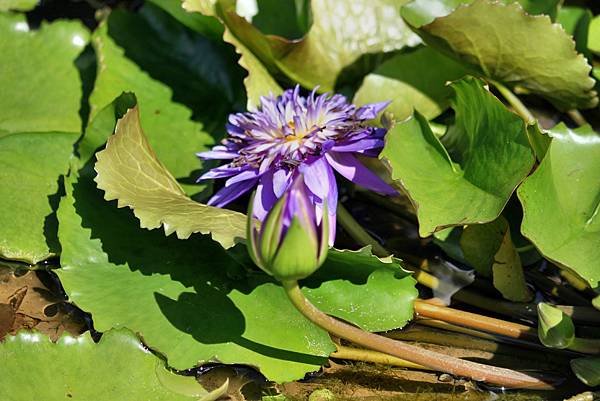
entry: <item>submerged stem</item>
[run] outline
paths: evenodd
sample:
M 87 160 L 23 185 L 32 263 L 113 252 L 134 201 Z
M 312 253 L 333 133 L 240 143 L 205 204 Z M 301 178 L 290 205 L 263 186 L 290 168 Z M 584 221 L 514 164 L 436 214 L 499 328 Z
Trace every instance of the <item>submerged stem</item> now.
M 524 119 L 527 125 L 533 124 L 536 120 L 532 113 L 529 110 L 512 91 L 500 83 L 496 81 L 490 80 L 490 81 L 502 95 L 511 106 L 512 106 L 516 113 Z
M 553 389 L 552 382 L 509 369 L 480 364 L 452 357 L 371 333 L 342 322 L 325 314 L 316 308 L 303 294 L 296 281 L 287 281 L 282 283 L 288 297 L 294 306 L 309 320 L 333 334 L 361 346 L 378 351 L 439 371 L 459 376 L 468 377 L 477 381 L 483 381 L 493 384 L 510 388 L 545 389 Z
M 370 245 L 374 254 L 380 257 L 385 257 L 391 254 L 369 234 L 366 231 L 354 218 L 344 206 L 340 203 L 338 203 L 337 212 L 337 219 L 350 236 L 361 245 Z
M 431 370 L 423 366 L 410 362 L 400 358 L 395 357 L 385 353 L 377 351 L 354 348 L 340 345 L 336 345 L 337 350 L 329 356 L 335 358 L 349 360 L 375 363 L 412 369 L 425 370 Z

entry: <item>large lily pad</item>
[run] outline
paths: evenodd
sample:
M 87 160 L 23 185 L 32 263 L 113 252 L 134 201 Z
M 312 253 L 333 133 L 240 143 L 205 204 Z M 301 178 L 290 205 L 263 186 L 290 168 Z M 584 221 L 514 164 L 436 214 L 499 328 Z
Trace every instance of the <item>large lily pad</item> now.
M 16 10 L 21 11 L 28 11 L 34 8 L 37 4 L 39 0 L 0 0 L 0 11 Z
M 24 16 L 0 14 L 0 52 L 4 61 L 0 65 L 0 85 L 2 92 L 0 103 L 0 196 L 3 205 L 0 211 L 0 257 L 36 263 L 51 256 L 58 250 L 55 243 L 56 227 L 51 201 L 58 190 L 59 177 L 68 169 L 68 159 L 78 135 L 81 124 L 78 113 L 81 93 L 79 76 L 74 61 L 87 41 L 87 32 L 80 24 L 73 22 L 60 22 L 42 25 L 38 31 L 30 31 Z M 50 67 L 54 73 L 49 76 L 40 72 Z
M 102 23 L 94 33 L 92 40 L 98 59 L 98 74 L 94 88 L 90 98 L 90 120 L 93 121 L 102 110 L 110 106 L 114 99 L 124 92 L 134 92 L 140 105 L 144 111 L 141 116 L 141 123 L 148 135 L 148 140 L 174 177 L 183 182 L 182 186 L 187 193 L 197 193 L 203 188 L 189 183 L 197 177 L 201 165 L 194 153 L 204 150 L 213 143 L 212 138 L 202 130 L 202 125 L 191 120 L 192 113 L 188 108 L 171 100 L 172 92 L 168 86 L 152 78 L 124 55 L 124 51 L 108 36 L 107 23 Z
M 167 370 L 161 360 L 146 349 L 135 335 L 126 328 L 105 333 L 98 344 L 94 343 L 89 333 L 76 337 L 64 335 L 55 344 L 43 334 L 35 332 L 21 332 L 15 336 L 8 337 L 0 345 L 0 362 L 3 368 L 3 373 L 0 377 L 0 399 L 14 401 L 27 401 L 41 399 L 48 401 L 86 400 L 107 401 L 132 400 L 163 401 L 196 400 L 209 393 L 192 377 L 179 376 Z
M 312 277 L 303 282 L 305 295 L 322 310 L 334 316 L 354 323 L 367 331 L 383 331 L 403 327 L 413 317 L 413 303 L 418 295 L 414 280 L 409 272 L 403 270 L 399 260 L 391 257 L 381 259 L 371 254 L 370 248 L 364 248 L 358 251 L 348 251 L 330 250 L 326 264 Z
M 406 190 L 416 207 L 420 234 L 425 236 L 449 226 L 489 222 L 498 217 L 515 188 L 529 172 L 534 162 L 534 158 L 528 142 L 523 121 L 505 108 L 503 104 L 483 87 L 479 80 L 471 77 L 455 82 L 452 86 L 457 94 L 453 106 L 456 112 L 456 121 L 444 138 L 449 149 L 445 148 L 433 133 L 424 117 L 417 113 L 411 118 L 398 124 L 387 133 L 385 146 L 380 156 L 388 163 L 392 171 L 392 178 Z
M 244 97 L 242 84 L 243 70 L 236 64 L 237 58 L 233 48 L 220 40 L 212 40 L 180 24 L 177 20 L 157 6 L 151 3 L 147 3 L 135 13 L 122 10 L 113 10 L 107 20 L 108 34 L 124 51 L 127 58 L 134 62 L 153 78 L 169 86 L 173 93 L 173 100 L 189 107 L 193 114 L 193 119 L 204 123 L 205 129 L 217 133 L 223 133 L 227 115 Z M 138 46 L 142 40 L 146 46 Z M 182 13 L 192 16 L 182 9 Z
M 561 109 L 592 108 L 599 102 L 594 87 L 594 81 L 589 75 L 591 68 L 583 55 L 576 53 L 574 40 L 557 24 L 553 24 L 548 16 L 530 16 L 517 2 L 506 4 L 490 0 L 461 1 L 457 0 L 416 0 L 403 7 L 402 16 L 422 37 L 426 43 L 439 49 L 448 55 L 477 69 L 481 75 L 535 94 L 545 97 Z
M 399 7 L 404 1 L 387 0 L 342 2 L 331 0 L 312 1 L 312 25 L 307 35 L 303 39 L 291 41 L 278 36 L 265 35 L 257 28 L 235 13 L 235 2 L 224 0 L 216 1 L 214 12 L 231 31 L 233 35 L 265 64 L 269 71 L 282 74 L 310 89 L 320 84 L 320 90 L 325 91 L 333 90 L 338 76 L 342 70 L 366 54 L 389 52 L 418 44 L 420 40 L 406 25 L 400 16 Z M 207 11 L 206 3 L 202 4 L 197 0 L 192 1 L 197 4 L 192 8 Z M 275 14 L 270 18 L 278 18 Z
M 600 135 L 587 126 L 572 130 L 561 124 L 549 131 L 553 139 L 545 157 L 536 171 L 524 181 L 518 191 L 519 198 L 523 206 L 524 216 L 521 230 L 525 236 L 531 240 L 544 256 L 572 269 L 589 282 L 592 287 L 597 287 L 600 280 L 600 195 Z
M 42 133 L 17 133 L 0 135 L 0 197 L 2 201 L 0 212 L 0 258 L 18 260 L 34 264 L 50 257 L 58 251 L 56 244 L 56 221 L 50 201 L 59 190 L 59 177 L 68 171 L 69 159 L 77 136 L 71 133 L 46 132 Z
M 0 65 L 0 86 L 2 93 L 0 100 L 0 131 L 17 132 L 39 132 L 48 131 L 81 132 L 81 123 L 78 112 L 80 106 L 81 84 L 74 60 L 83 49 L 88 40 L 88 32 L 80 23 L 63 21 L 42 25 L 39 30 L 31 31 L 23 15 L 9 14 L 0 14 L 0 53 L 3 61 Z M 53 71 L 47 75 L 42 71 Z
M 435 118 L 448 107 L 453 93 L 447 82 L 458 79 L 467 74 L 465 68 L 455 61 L 443 55 L 429 47 L 422 47 L 412 52 L 404 53 L 395 56 L 381 65 L 372 73 L 366 76 L 361 86 L 354 96 L 354 103 L 359 105 L 384 101 L 392 101 L 386 110 L 393 113 L 395 118 L 402 120 L 410 116 L 414 109 L 429 119 Z
M 96 154 L 98 161 L 95 167 L 98 174 L 96 178 L 99 188 L 105 191 L 105 199 L 110 200 L 118 199 L 118 207 L 131 207 L 143 228 L 153 229 L 163 226 L 167 235 L 176 232 L 179 238 L 187 238 L 193 233 L 211 233 L 213 238 L 227 248 L 233 245 L 236 240 L 245 238 L 246 216 L 240 213 L 205 205 L 191 200 L 184 192 L 181 187 L 157 157 L 141 129 L 139 111 L 137 107 L 129 110 L 117 124 L 115 134 L 108 139 L 106 149 Z

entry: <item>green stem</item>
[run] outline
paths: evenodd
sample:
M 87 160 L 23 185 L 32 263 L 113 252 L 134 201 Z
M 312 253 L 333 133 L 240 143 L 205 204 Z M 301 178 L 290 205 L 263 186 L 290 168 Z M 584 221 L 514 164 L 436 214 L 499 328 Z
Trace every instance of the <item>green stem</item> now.
M 536 120 L 532 113 L 529 110 L 512 91 L 503 85 L 496 81 L 490 80 L 490 81 L 502 95 L 511 106 L 512 106 L 516 113 L 524 119 L 527 125 L 533 124 Z
M 412 369 L 425 370 L 430 370 L 425 367 L 381 352 L 336 345 L 337 351 L 331 354 L 330 357 L 340 359 L 374 363 L 385 365 L 394 366 Z
M 579 126 L 589 125 L 588 124 L 588 123 L 583 115 L 576 109 L 572 109 L 572 110 L 567 111 L 567 113 L 572 120 Z
M 369 245 L 372 247 L 372 252 L 379 257 L 385 257 L 391 255 L 388 251 L 364 230 L 361 225 L 357 222 L 345 207 L 340 203 L 338 203 L 337 214 L 337 218 L 342 226 L 355 241 L 364 246 Z
M 341 338 L 352 342 L 360 346 L 388 354 L 439 371 L 459 376 L 467 377 L 477 381 L 482 381 L 509 388 L 546 389 L 553 389 L 552 383 L 548 378 L 542 379 L 509 369 L 481 364 L 452 357 L 371 333 L 342 322 L 331 317 L 322 312 L 306 299 L 296 281 L 287 281 L 282 283 L 288 297 L 294 306 L 308 319 L 320 327 Z

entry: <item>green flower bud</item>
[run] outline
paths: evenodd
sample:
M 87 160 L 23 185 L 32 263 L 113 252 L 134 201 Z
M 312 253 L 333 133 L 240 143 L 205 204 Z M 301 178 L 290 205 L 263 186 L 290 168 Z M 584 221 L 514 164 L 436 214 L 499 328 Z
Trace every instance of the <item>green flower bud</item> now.
M 308 197 L 304 182 L 300 175 L 295 181 L 290 188 L 275 204 L 258 230 L 255 226 L 252 207 L 254 201 L 250 201 L 247 226 L 248 252 L 257 266 L 280 281 L 289 281 L 302 279 L 314 273 L 323 263 L 327 255 L 328 247 L 329 223 L 326 200 L 324 206 L 320 224 L 318 224 L 315 212 L 315 208 Z

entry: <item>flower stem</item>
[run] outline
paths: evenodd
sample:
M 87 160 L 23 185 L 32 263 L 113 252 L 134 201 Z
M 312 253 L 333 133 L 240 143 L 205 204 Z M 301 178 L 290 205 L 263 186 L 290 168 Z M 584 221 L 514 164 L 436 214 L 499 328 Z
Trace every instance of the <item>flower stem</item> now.
M 336 345 L 337 351 L 331 354 L 330 357 L 340 359 L 367 362 L 412 369 L 425 370 L 431 370 L 423 366 L 407 361 L 403 359 L 388 355 L 389 354 L 376 351 L 361 349 L 339 345 Z
M 339 201 L 337 209 L 337 216 L 338 220 L 342 226 L 355 241 L 364 246 L 369 245 L 372 247 L 372 252 L 379 257 L 385 257 L 391 254 L 369 234 L 364 229 L 354 218 L 344 206 Z
M 524 119 L 527 125 L 533 124 L 536 120 L 532 113 L 529 110 L 512 91 L 500 83 L 496 81 L 490 80 L 489 82 L 493 84 L 511 106 L 512 106 L 516 113 Z
M 493 384 L 510 388 L 545 389 L 552 389 L 554 380 L 547 378 L 543 379 L 509 369 L 481 364 L 452 357 L 371 333 L 342 322 L 331 317 L 322 312 L 306 299 L 298 285 L 297 281 L 287 281 L 282 283 L 288 297 L 292 303 L 306 318 L 334 335 L 366 348 L 381 352 L 439 371 L 459 376 L 468 377 L 477 381 L 483 381 Z

